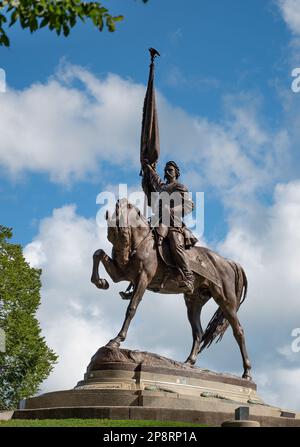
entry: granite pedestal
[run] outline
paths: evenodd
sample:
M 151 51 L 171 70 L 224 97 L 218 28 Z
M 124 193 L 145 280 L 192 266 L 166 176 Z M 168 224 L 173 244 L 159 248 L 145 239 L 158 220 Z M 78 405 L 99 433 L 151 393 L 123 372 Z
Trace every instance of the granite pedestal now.
M 23 403 L 23 408 L 14 412 L 13 418 L 92 418 L 169 420 L 187 422 L 196 422 L 216 426 L 234 418 L 235 408 L 247 405 L 250 409 L 250 420 L 257 421 L 263 426 L 300 426 L 300 415 L 292 412 L 266 405 L 259 396 L 254 382 L 228 374 L 220 374 L 183 364 L 151 353 L 103 347 L 99 349 L 92 359 L 83 380 L 78 383 L 74 389 L 48 393 L 28 399 Z

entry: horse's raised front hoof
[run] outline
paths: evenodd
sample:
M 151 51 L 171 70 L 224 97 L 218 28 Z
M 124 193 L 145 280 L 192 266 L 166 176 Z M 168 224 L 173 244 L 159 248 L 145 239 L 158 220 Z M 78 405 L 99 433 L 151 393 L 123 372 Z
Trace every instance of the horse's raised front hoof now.
M 100 281 L 99 277 L 97 277 L 93 275 L 92 274 L 91 281 L 97 288 L 98 286 Z
M 103 290 L 107 290 L 109 287 L 109 283 L 104 279 L 96 278 L 92 276 L 91 281 L 97 288 Z
M 102 285 L 102 286 L 101 288 L 105 290 L 107 290 L 109 288 L 109 284 L 107 280 L 105 279 L 100 279 L 100 281 Z
M 98 249 L 98 251 L 97 249 L 93 255 L 94 258 L 100 258 L 100 260 L 102 259 L 105 253 L 102 249 Z

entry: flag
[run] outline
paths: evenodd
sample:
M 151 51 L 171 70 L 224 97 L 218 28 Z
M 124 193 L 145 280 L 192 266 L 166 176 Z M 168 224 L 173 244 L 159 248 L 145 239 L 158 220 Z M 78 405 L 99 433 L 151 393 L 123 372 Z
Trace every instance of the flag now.
M 140 153 L 141 166 L 146 158 L 154 168 L 160 154 L 159 133 L 157 110 L 156 106 L 154 82 L 154 66 L 153 57 L 152 57 L 146 94 L 144 100 L 142 124 Z M 143 175 L 142 186 L 148 200 L 148 205 L 150 205 L 150 196 L 151 190 L 146 174 L 141 170 L 140 176 Z

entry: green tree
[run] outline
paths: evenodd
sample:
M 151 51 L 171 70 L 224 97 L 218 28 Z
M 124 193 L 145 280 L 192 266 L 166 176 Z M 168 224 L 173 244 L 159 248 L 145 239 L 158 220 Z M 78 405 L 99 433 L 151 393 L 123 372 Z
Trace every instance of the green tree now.
M 40 303 L 40 290 L 41 284 L 40 280 L 41 270 L 30 267 L 24 258 L 21 245 L 12 244 L 9 240 L 12 236 L 12 231 L 6 227 L 0 226 L 0 327 L 5 334 L 6 344 L 5 352 L 0 352 L 0 409 L 14 408 L 21 399 L 34 395 L 38 390 L 40 383 L 47 378 L 57 360 L 55 353 L 47 347 L 45 340 L 41 335 L 41 330 L 35 315 Z
M 109 13 L 109 10 L 98 1 L 91 2 L 79 0 L 0 0 L 0 46 L 9 46 L 10 42 L 9 38 L 4 28 L 5 25 L 12 26 L 18 21 L 22 28 L 28 28 L 32 33 L 46 26 L 51 30 L 55 30 L 59 36 L 62 32 L 66 37 L 70 33 L 70 29 L 76 25 L 78 19 L 84 22 L 89 18 L 101 32 L 105 26 L 111 32 L 115 31 L 116 23 L 124 18 L 122 15 L 114 16 Z M 141 0 L 145 3 L 149 0 Z

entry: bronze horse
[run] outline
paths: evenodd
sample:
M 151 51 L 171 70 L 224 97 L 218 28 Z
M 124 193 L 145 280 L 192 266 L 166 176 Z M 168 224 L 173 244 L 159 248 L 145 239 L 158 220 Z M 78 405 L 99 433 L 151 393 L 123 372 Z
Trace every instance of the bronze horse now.
M 181 277 L 179 272 L 174 269 L 170 276 L 170 269 L 163 260 L 158 251 L 153 230 L 137 208 L 125 199 L 117 202 L 115 212 L 111 218 L 107 212 L 106 217 L 108 225 L 108 240 L 113 244 L 112 259 L 101 249 L 97 250 L 93 256 L 93 270 L 91 280 L 99 289 L 108 289 L 109 285 L 105 279 L 100 279 L 98 273 L 99 263 L 102 262 L 108 274 L 114 282 L 125 281 L 131 281 L 134 285 L 133 293 L 127 309 L 125 318 L 122 328 L 116 337 L 109 341 L 108 347 L 118 347 L 126 338 L 129 325 L 146 290 L 162 293 L 184 293 L 178 286 Z M 191 351 L 185 363 L 195 364 L 198 354 L 218 337 L 219 342 L 230 323 L 241 352 L 244 370 L 242 378 L 251 379 L 250 371 L 251 367 L 245 344 L 244 332 L 237 316 L 237 312 L 247 293 L 247 279 L 243 268 L 238 264 L 221 256 L 206 248 L 195 246 L 188 250 L 190 258 L 198 261 L 204 254 L 215 269 L 217 280 L 208 279 L 205 274 L 194 273 L 194 294 L 184 294 L 188 318 L 192 328 L 193 342 Z M 210 321 L 205 331 L 203 331 L 200 320 L 202 307 L 208 302 L 212 297 L 219 307 Z

